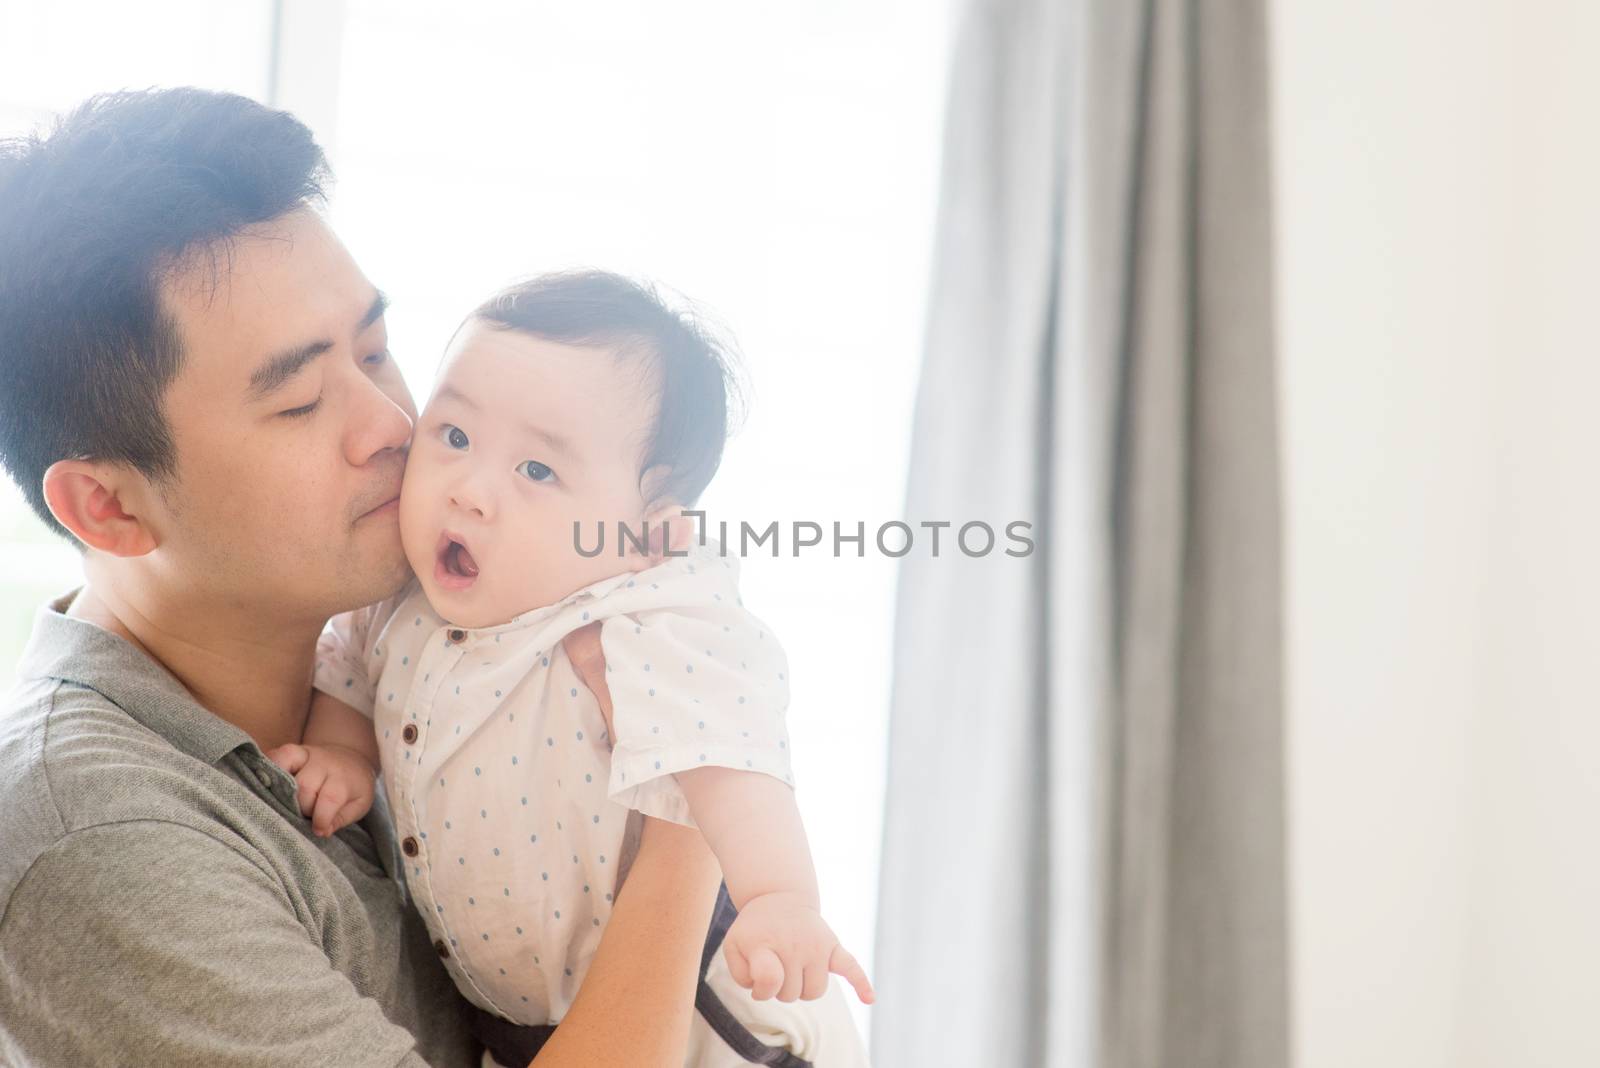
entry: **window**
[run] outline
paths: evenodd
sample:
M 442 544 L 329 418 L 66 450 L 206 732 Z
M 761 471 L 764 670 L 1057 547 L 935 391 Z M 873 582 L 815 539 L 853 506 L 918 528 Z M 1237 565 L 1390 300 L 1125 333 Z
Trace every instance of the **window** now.
M 270 0 L 221 4 L 197 0 L 155 0 L 137 5 L 110 3 L 64 5 L 0 0 L 0 138 L 27 134 L 94 93 L 121 88 L 192 84 L 262 97 L 269 83 L 273 6 Z M 11 480 L 0 478 L 0 685 L 9 688 L 38 605 L 82 582 L 78 554 L 35 516 Z M 86 18 L 96 26 L 96 33 L 81 33 Z
M 275 96 L 314 126 L 334 165 L 333 223 L 370 277 L 391 296 L 391 346 L 420 402 L 440 354 L 463 313 L 510 278 L 568 266 L 599 266 L 656 279 L 698 302 L 739 339 L 751 388 L 750 415 L 703 503 L 712 522 L 782 524 L 784 556 L 754 555 L 742 564 L 745 601 L 783 637 L 793 668 L 792 732 L 800 803 L 812 838 L 827 914 L 842 939 L 871 968 L 890 670 L 895 565 L 872 546 L 872 532 L 902 509 L 936 190 L 947 27 L 945 6 L 896 1 L 780 5 L 714 0 L 684 6 L 613 0 L 568 6 L 478 2 L 449 6 L 350 0 L 341 5 L 167 3 L 159 31 L 149 11 L 107 6 L 116 51 L 78 57 L 68 17 L 41 5 L 0 4 L 0 40 L 25 63 L 0 63 L 0 119 L 12 129 L 102 88 L 192 82 Z M 0 552 L 0 578 L 17 621 L 0 634 L 0 655 L 9 669 L 43 589 L 25 584 L 42 572 L 21 553 L 54 551 L 21 518 Z M 831 555 L 833 522 L 868 530 L 864 558 Z M 793 522 L 820 523 L 825 544 L 790 556 Z

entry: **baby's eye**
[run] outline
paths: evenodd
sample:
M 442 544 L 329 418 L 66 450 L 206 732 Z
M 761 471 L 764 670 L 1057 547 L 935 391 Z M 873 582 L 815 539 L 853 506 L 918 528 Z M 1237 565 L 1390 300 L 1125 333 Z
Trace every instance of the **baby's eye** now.
M 538 461 L 528 460 L 518 465 L 516 471 L 534 482 L 544 482 L 553 480 L 554 476 L 552 469 Z
M 439 434 L 448 447 L 457 450 L 465 450 L 469 444 L 469 440 L 467 436 L 460 428 L 450 424 L 443 424 L 440 429 Z

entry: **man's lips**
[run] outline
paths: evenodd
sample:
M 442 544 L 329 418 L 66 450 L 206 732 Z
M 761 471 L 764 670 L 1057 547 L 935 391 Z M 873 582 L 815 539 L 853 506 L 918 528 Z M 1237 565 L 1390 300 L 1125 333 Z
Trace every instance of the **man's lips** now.
M 401 490 L 398 478 L 391 488 L 386 489 L 368 499 L 372 503 L 362 502 L 368 506 L 358 512 L 357 522 L 368 518 L 392 514 L 397 511 Z
M 387 515 L 397 512 L 400 498 L 396 495 L 378 506 L 362 514 L 359 518 L 364 519 Z
M 463 537 L 450 531 L 444 531 L 436 546 L 435 582 L 443 590 L 462 590 L 472 586 L 479 574 L 479 567 Z

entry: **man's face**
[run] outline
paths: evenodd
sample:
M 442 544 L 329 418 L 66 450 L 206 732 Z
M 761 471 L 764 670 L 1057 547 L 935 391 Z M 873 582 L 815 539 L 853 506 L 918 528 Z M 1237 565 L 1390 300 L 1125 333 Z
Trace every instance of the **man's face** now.
M 162 303 L 178 325 L 185 359 L 163 402 L 175 444 L 178 474 L 155 521 L 161 541 L 154 563 L 172 582 L 233 606 L 259 608 L 268 619 L 322 616 L 380 599 L 398 588 L 409 575 L 399 538 L 397 501 L 415 407 L 388 352 L 382 299 L 323 220 L 305 208 L 241 232 L 230 245 L 195 255 L 163 284 Z

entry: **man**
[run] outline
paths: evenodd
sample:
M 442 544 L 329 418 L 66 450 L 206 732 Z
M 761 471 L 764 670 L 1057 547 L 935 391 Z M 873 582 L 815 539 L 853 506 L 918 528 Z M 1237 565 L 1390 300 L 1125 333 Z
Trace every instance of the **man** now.
M 382 299 L 317 212 L 325 160 L 300 122 L 239 97 L 187 89 L 101 96 L 78 108 L 49 135 L 0 148 L 0 458 L 41 516 L 83 549 L 86 587 L 43 610 L 0 716 L 0 1062 L 31 1065 L 476 1065 L 461 1002 L 395 877 L 398 850 L 384 810 L 330 839 L 315 839 L 297 807 L 294 782 L 262 752 L 302 737 L 316 638 L 328 616 L 385 597 L 407 580 L 395 504 L 415 408 L 388 353 Z M 647 821 L 633 867 L 580 998 L 537 1060 L 540 1065 L 680 1064 L 719 873 L 696 833 Z M 603 704 L 607 700 L 597 638 L 589 633 L 568 650 Z

